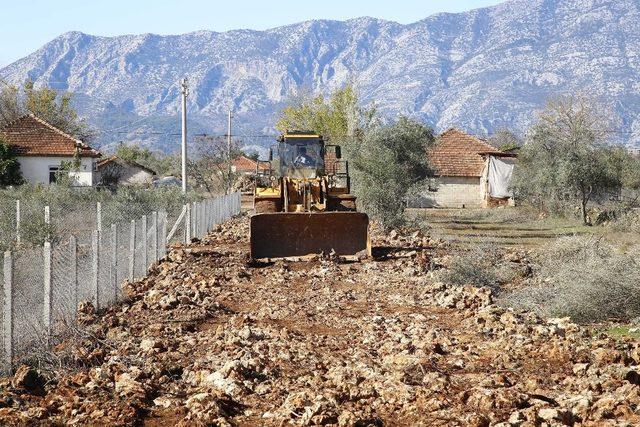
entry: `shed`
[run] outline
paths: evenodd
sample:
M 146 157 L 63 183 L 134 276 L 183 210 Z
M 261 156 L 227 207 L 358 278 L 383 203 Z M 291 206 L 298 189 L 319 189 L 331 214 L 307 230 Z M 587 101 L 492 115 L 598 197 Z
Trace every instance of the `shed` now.
M 116 156 L 112 156 L 97 163 L 97 169 L 100 179 L 101 185 L 117 185 L 132 186 L 136 185 L 143 186 L 150 186 L 156 176 L 156 172 L 149 168 L 134 161 L 122 159 Z
M 510 196 L 505 193 L 509 183 L 516 154 L 503 152 L 490 145 L 481 139 L 452 127 L 440 135 L 437 140 L 435 145 L 428 151 L 427 155 L 436 175 L 436 184 L 424 190 L 416 202 L 419 207 L 468 208 L 478 208 L 509 203 Z

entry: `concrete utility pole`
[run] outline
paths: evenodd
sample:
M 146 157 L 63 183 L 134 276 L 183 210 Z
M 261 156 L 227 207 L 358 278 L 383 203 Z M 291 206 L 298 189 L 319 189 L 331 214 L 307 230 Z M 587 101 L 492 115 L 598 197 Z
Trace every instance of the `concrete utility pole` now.
M 181 82 L 182 104 L 182 136 L 181 153 L 182 157 L 181 161 L 182 183 L 182 189 L 183 193 L 187 193 L 187 132 L 186 109 L 186 98 L 188 94 L 188 84 L 187 78 L 183 78 Z
M 231 125 L 232 113 L 230 109 L 228 112 L 228 117 L 227 140 L 227 158 L 228 168 L 227 189 L 226 194 L 230 194 L 231 186 Z

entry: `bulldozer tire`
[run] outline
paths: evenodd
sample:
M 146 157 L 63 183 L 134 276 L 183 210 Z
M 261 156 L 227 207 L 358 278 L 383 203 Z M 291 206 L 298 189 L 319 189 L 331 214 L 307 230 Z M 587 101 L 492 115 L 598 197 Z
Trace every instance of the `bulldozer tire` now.
M 254 207 L 255 213 L 274 213 L 280 211 L 280 200 L 268 199 L 270 200 L 255 200 Z

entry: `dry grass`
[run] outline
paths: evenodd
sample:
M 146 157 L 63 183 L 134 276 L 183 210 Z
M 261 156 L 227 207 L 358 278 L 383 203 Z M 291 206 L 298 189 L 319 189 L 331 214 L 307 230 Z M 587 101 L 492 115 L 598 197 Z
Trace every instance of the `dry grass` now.
M 535 283 L 501 296 L 500 303 L 509 306 L 533 310 L 550 317 L 559 317 L 570 316 L 575 322 L 589 323 L 613 320 L 626 321 L 640 316 L 640 266 L 637 249 L 622 253 L 617 247 L 599 238 L 592 236 L 562 238 L 538 255 L 539 268 Z
M 498 246 L 489 244 L 475 245 L 472 249 L 460 253 L 454 257 L 448 269 L 442 273 L 440 279 L 447 283 L 461 286 L 468 285 L 472 285 L 480 287 L 490 287 L 495 293 L 499 292 L 504 285 L 512 281 L 515 276 L 516 272 L 504 262 L 502 252 Z

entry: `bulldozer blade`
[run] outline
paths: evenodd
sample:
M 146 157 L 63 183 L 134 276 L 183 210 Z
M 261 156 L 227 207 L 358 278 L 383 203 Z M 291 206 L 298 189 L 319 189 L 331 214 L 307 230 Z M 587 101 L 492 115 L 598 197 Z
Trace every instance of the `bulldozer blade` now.
M 368 226 L 369 222 L 368 217 L 365 213 L 351 212 L 328 212 L 284 213 L 260 213 L 251 217 L 250 230 L 250 239 L 251 257 L 255 259 L 297 257 L 323 253 L 328 254 L 332 252 L 341 256 L 351 256 L 362 253 L 371 256 L 371 249 Z

